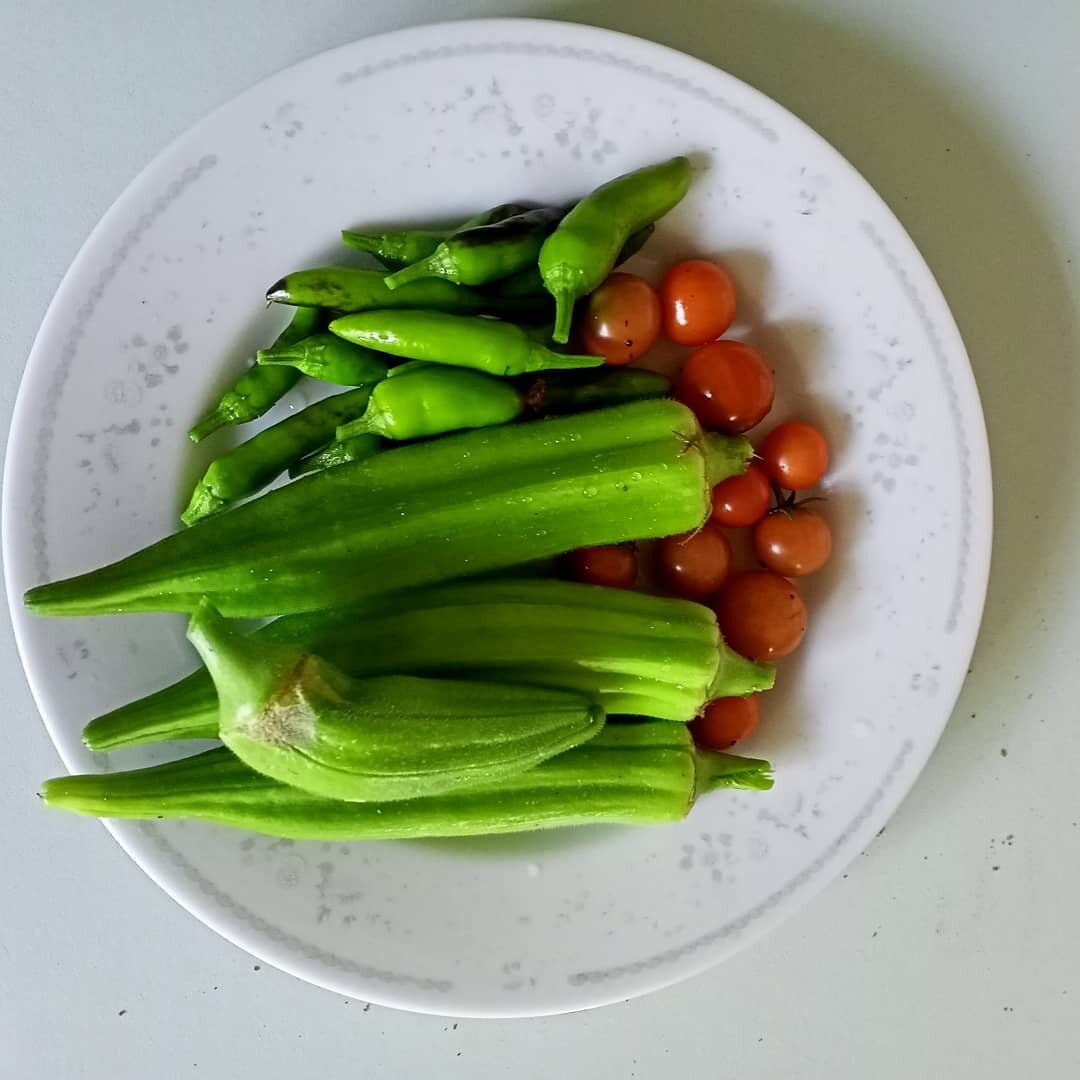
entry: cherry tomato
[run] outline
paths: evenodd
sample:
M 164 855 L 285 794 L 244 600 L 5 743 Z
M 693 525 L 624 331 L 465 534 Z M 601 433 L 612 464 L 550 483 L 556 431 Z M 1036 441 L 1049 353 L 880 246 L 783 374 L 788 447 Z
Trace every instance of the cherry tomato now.
M 675 595 L 692 600 L 704 600 L 714 595 L 724 583 L 730 571 L 732 559 L 731 549 L 725 535 L 707 526 L 694 533 L 666 537 L 658 544 L 657 563 L 659 574 L 666 588 Z
M 712 521 L 717 525 L 733 528 L 752 526 L 762 519 L 768 511 L 771 492 L 769 479 L 760 467 L 751 463 L 744 474 L 727 479 L 714 488 L 712 494 Z
M 696 743 L 706 749 L 721 751 L 728 749 L 738 741 L 750 735 L 757 726 L 761 714 L 758 696 L 752 695 L 747 697 L 734 697 L 715 699 L 707 704 L 702 715 L 689 725 Z
M 730 578 L 718 597 L 716 609 L 720 627 L 725 639 L 732 649 L 749 659 L 761 661 L 777 660 L 791 653 L 800 644 L 806 629 L 806 608 L 794 585 L 783 577 L 769 570 L 758 570 L 737 574 Z
M 571 571 L 575 579 L 582 582 L 616 588 L 632 588 L 637 581 L 638 565 L 636 550 L 630 545 L 609 545 L 581 548 L 571 552 L 568 557 Z
M 812 425 L 799 421 L 793 421 L 782 424 L 769 433 L 762 444 L 759 453 L 765 473 L 779 486 L 788 490 L 797 491 L 811 487 L 823 477 L 828 466 L 828 447 L 824 436 Z
M 589 298 L 582 324 L 582 337 L 586 350 L 591 354 L 604 356 L 607 363 L 613 365 L 625 365 L 642 356 L 654 344 L 660 329 L 660 301 L 655 289 L 643 279 L 633 274 L 618 272 L 611 274 Z
M 801 576 L 815 572 L 827 562 L 831 551 L 831 532 L 825 519 L 812 509 L 797 507 L 789 511 L 778 511 L 768 515 L 754 528 L 754 547 L 759 560 L 768 568 L 786 577 Z
M 676 398 L 690 408 L 705 428 L 732 434 L 742 433 L 760 422 L 771 408 L 774 392 L 774 379 L 771 370 L 758 352 L 746 344 L 731 340 L 721 340 L 694 350 L 683 367 L 676 389 Z
M 701 345 L 714 340 L 727 331 L 733 321 L 735 313 L 735 290 L 731 277 L 723 268 L 708 260 L 694 259 L 678 263 L 667 272 L 660 286 L 660 298 L 665 333 L 674 342 L 684 345 Z

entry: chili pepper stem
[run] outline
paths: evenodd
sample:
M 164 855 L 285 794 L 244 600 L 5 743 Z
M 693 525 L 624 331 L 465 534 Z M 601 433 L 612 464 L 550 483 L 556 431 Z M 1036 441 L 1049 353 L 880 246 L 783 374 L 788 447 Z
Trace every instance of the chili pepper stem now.
M 272 349 L 268 350 L 258 350 L 256 354 L 256 363 L 261 366 L 291 366 L 295 360 L 302 357 L 302 353 L 291 350 L 283 350 L 279 351 Z
M 721 788 L 734 788 L 756 790 L 769 790 L 774 786 L 770 763 L 760 759 L 746 758 L 730 754 L 704 751 L 695 751 L 695 797 Z
M 553 351 L 538 343 L 531 343 L 524 371 L 527 372 L 553 370 L 565 370 L 602 367 L 605 362 L 603 357 L 589 354 L 566 354 Z
M 387 287 L 392 290 L 412 281 L 429 277 L 440 276 L 445 267 L 444 262 L 434 255 L 428 258 L 411 264 L 385 277 L 384 281 Z
M 351 421 L 338 427 L 335 434 L 335 441 L 341 442 L 360 435 L 379 434 L 378 425 L 374 423 L 366 416 L 361 416 Z
M 197 443 L 231 422 L 231 418 L 223 409 L 215 408 L 198 421 L 189 431 L 189 437 L 191 441 Z
M 573 292 L 569 289 L 565 289 L 553 293 L 556 305 L 555 324 L 552 333 L 552 339 L 559 344 L 564 344 L 568 342 L 571 328 L 575 299 Z
M 226 509 L 227 501 L 219 497 L 207 486 L 201 483 L 194 490 L 187 506 L 180 516 L 182 523 L 188 526 L 194 525 L 197 521 Z

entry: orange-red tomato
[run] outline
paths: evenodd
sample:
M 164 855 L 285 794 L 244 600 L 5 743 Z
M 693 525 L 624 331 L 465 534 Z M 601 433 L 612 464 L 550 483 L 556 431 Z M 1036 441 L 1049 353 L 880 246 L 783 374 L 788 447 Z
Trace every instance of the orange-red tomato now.
M 791 653 L 800 643 L 805 633 L 807 621 L 805 606 L 795 586 L 785 578 L 769 570 L 758 570 L 737 574 L 730 578 L 717 599 L 716 611 L 720 627 L 725 639 L 732 649 L 750 659 L 760 661 L 777 660 Z
M 582 548 L 571 552 L 568 558 L 572 574 L 576 580 L 591 584 L 617 588 L 632 588 L 636 583 L 638 571 L 638 561 L 635 549 L 629 545 L 606 545 Z
M 831 531 L 825 519 L 814 510 L 798 506 L 791 510 L 782 510 L 768 515 L 758 523 L 754 530 L 755 553 L 763 565 L 786 577 L 801 576 L 815 572 L 826 563 L 831 552 Z
M 660 300 L 665 334 L 672 340 L 682 345 L 701 345 L 714 340 L 727 331 L 734 319 L 736 302 L 734 285 L 730 276 L 723 268 L 708 260 L 694 259 L 678 263 L 667 272 L 660 286 Z
M 700 717 L 691 722 L 690 729 L 696 743 L 706 749 L 721 751 L 728 749 L 738 741 L 750 735 L 757 726 L 760 716 L 760 708 L 758 694 L 745 697 L 735 697 L 716 699 L 708 703 Z
M 774 376 L 760 354 L 748 345 L 732 340 L 721 340 L 699 347 L 687 360 L 680 374 L 676 390 L 676 398 L 690 408 L 705 428 L 731 434 L 742 433 L 761 421 L 772 406 L 774 391 Z
M 657 554 L 657 568 L 663 583 L 670 592 L 685 599 L 704 600 L 716 594 L 730 573 L 732 554 L 727 538 L 717 530 L 707 526 L 696 532 L 668 537 L 659 542 Z
M 800 421 L 792 421 L 781 424 L 767 435 L 759 450 L 762 466 L 769 477 L 779 486 L 788 490 L 797 491 L 811 487 L 823 477 L 828 467 L 828 445 L 820 431 L 811 425 Z
M 718 484 L 712 491 L 712 522 L 723 527 L 735 528 L 752 526 L 762 519 L 768 511 L 771 490 L 768 478 L 760 467 L 751 462 L 744 474 L 732 477 Z
M 625 272 L 612 273 L 589 298 L 581 326 L 582 339 L 587 352 L 604 356 L 607 363 L 613 365 L 625 365 L 642 356 L 655 342 L 660 330 L 660 301 L 654 288 L 642 278 Z

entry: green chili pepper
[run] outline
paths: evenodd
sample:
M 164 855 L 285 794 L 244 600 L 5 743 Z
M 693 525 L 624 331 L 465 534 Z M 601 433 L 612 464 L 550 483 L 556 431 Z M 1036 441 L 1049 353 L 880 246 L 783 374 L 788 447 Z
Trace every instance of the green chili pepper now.
M 329 330 L 349 341 L 393 355 L 443 364 L 473 368 L 493 375 L 506 376 L 541 370 L 597 367 L 605 363 L 601 356 L 557 354 L 515 324 L 488 319 L 426 311 L 404 311 L 382 310 L 347 315 L 334 320 Z
M 745 439 L 705 434 L 688 408 L 672 400 L 640 401 L 576 416 L 468 431 L 402 447 L 363 461 L 315 474 L 164 539 L 104 568 L 30 589 L 23 600 L 37 614 L 84 615 L 153 610 L 191 611 L 203 595 L 230 617 L 285 614 L 359 602 L 373 595 L 516 566 L 581 547 L 666 536 L 699 528 L 709 516 L 711 487 L 746 468 L 753 451 Z
M 387 288 L 382 271 L 341 267 L 330 267 L 294 272 L 272 285 L 265 298 L 270 302 L 291 304 L 295 306 L 324 308 L 344 313 L 391 308 L 421 309 L 462 314 L 488 314 L 526 318 L 540 315 L 549 310 L 550 297 L 501 298 L 482 293 L 436 278 L 415 282 L 394 290 Z
M 456 233 L 439 245 L 431 255 L 386 277 L 387 287 L 393 290 L 412 281 L 432 277 L 442 278 L 460 285 L 483 285 L 535 265 L 542 245 L 566 211 L 555 208 L 539 208 L 491 224 L 466 229 Z
M 528 211 L 528 206 L 516 203 L 502 204 L 469 219 L 455 230 L 440 230 L 420 229 L 373 233 L 343 230 L 341 235 L 345 246 L 373 255 L 385 265 L 396 270 L 425 258 L 432 254 L 438 246 L 455 232 L 492 223 Z
M 690 161 L 685 157 L 675 157 L 666 162 L 623 175 L 601 186 L 575 206 L 543 244 L 538 262 L 545 286 L 556 301 L 555 341 L 564 343 L 568 340 L 575 301 L 596 289 L 610 273 L 620 250 L 633 232 L 657 219 L 674 207 L 687 192 L 691 178 Z
M 607 367 L 596 371 L 549 372 L 517 380 L 517 385 L 522 389 L 526 411 L 535 415 L 555 415 L 579 412 L 621 404 L 632 401 L 664 397 L 670 393 L 672 383 L 666 376 L 650 370 L 631 367 Z
M 348 800 L 390 800 L 422 797 L 494 781 L 522 772 L 597 735 L 604 724 L 604 711 L 584 693 L 495 683 L 399 676 L 354 679 L 323 659 L 293 646 L 273 644 L 240 634 L 205 601 L 192 615 L 187 632 L 214 680 L 220 704 L 219 731 L 222 741 L 244 762 L 261 773 L 311 793 Z
M 508 298 L 547 295 L 545 285 L 538 266 L 534 265 L 491 284 L 489 291 L 494 295 Z M 651 223 L 631 234 L 619 252 L 615 265 L 620 265 L 639 252 L 655 230 L 655 225 Z
M 282 366 L 291 367 L 315 379 L 345 386 L 359 386 L 376 382 L 385 377 L 387 370 L 385 360 L 374 351 L 349 343 L 328 331 L 304 339 L 294 344 L 277 345 L 257 353 L 257 364 L 265 366 Z
M 390 368 L 386 378 L 397 378 L 407 374 L 411 374 L 423 370 L 428 370 L 443 366 L 428 361 L 418 360 L 411 360 L 396 365 Z
M 370 385 L 324 399 L 309 406 L 239 445 L 212 463 L 196 486 L 181 519 L 186 526 L 225 509 L 228 505 L 253 495 L 280 475 L 294 462 L 331 441 L 338 425 L 362 412 L 366 406 L 371 392 Z
M 292 478 L 340 465 L 363 460 L 370 457 L 381 449 L 383 440 L 373 435 L 359 435 L 343 440 L 336 440 L 324 449 L 289 466 L 288 475 Z
M 700 796 L 719 789 L 767 790 L 772 787 L 771 765 L 766 761 L 698 750 L 683 725 L 644 722 L 609 724 L 592 740 L 515 776 L 443 795 L 381 803 L 349 802 L 311 795 L 252 771 L 224 747 L 176 761 L 128 772 L 63 776 L 44 782 L 41 794 L 47 806 L 97 817 L 142 819 L 177 818 L 200 819 L 281 837 L 329 841 L 372 839 L 393 840 L 522 832 L 555 827 L 605 823 L 644 825 L 682 820 Z
M 683 600 L 559 580 L 557 579 L 470 580 L 374 598 L 359 607 L 285 616 L 254 631 L 259 640 L 294 645 L 316 653 L 355 677 L 389 674 L 417 674 L 579 689 L 598 701 L 608 714 L 630 714 L 688 723 L 714 698 L 742 696 L 772 688 L 774 667 L 739 657 L 722 640 L 714 613 L 708 607 Z M 85 744 L 96 752 L 165 739 L 216 738 L 219 706 L 210 676 L 203 668 L 171 686 L 91 720 L 82 733 Z
M 364 415 L 338 428 L 337 440 L 345 440 L 358 435 L 372 434 L 395 440 L 412 440 L 464 429 L 485 427 L 508 423 L 521 413 L 523 406 L 521 395 L 510 383 L 474 371 L 433 364 L 429 369 L 386 380 L 375 386 Z
M 192 441 L 198 442 L 223 426 L 246 423 L 257 419 L 272 407 L 300 378 L 300 371 L 285 369 L 264 369 L 254 366 L 247 370 L 220 399 L 216 406 L 196 423 L 188 433 Z M 322 321 L 322 314 L 315 308 L 299 308 L 294 313 L 290 323 L 275 341 L 274 347 L 292 345 L 315 332 Z

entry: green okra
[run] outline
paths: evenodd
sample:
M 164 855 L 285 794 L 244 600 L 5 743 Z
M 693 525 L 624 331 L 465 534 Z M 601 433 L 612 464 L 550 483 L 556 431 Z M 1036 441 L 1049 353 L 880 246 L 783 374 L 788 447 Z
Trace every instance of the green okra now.
M 384 358 L 374 351 L 352 344 L 328 331 L 310 336 L 294 344 L 276 345 L 268 349 L 258 351 L 256 359 L 257 364 L 264 367 L 280 366 L 293 368 L 315 379 L 344 386 L 358 386 L 372 384 L 386 377 L 387 368 Z
M 294 646 L 275 644 L 241 634 L 204 601 L 190 618 L 188 635 L 213 678 L 218 693 L 220 738 L 246 765 L 293 787 L 326 797 L 362 801 L 416 798 L 501 779 L 528 769 L 597 735 L 604 722 L 604 710 L 583 693 L 495 683 L 395 675 L 355 680 L 324 659 Z
M 692 720 L 709 700 L 768 690 L 775 679 L 772 665 L 747 661 L 725 646 L 711 609 L 688 601 L 551 579 L 506 579 L 443 585 L 370 599 L 360 607 L 281 617 L 254 632 L 259 641 L 290 644 L 315 652 L 355 677 L 395 673 L 471 678 L 582 690 L 598 701 L 609 715 L 632 714 L 680 722 Z M 89 748 L 102 751 L 159 740 L 215 738 L 218 730 L 218 699 L 208 672 L 203 668 L 171 686 L 93 719 L 82 734 Z
M 685 726 L 660 723 L 608 723 L 596 737 L 525 772 L 467 789 L 428 797 L 380 803 L 346 802 L 309 794 L 252 771 L 224 747 L 180 760 L 135 771 L 57 777 L 43 783 L 41 795 L 47 806 L 97 817 L 144 819 L 199 819 L 280 837 L 314 840 L 408 839 L 508 833 L 601 823 L 652 824 L 682 820 L 698 797 L 717 789 L 767 790 L 772 787 L 771 767 L 767 761 L 696 750 Z
M 753 451 L 745 439 L 703 433 L 691 411 L 675 401 L 653 399 L 530 424 L 512 424 L 449 435 L 308 476 L 171 536 L 106 567 L 28 590 L 23 602 L 37 614 L 82 615 L 142 611 L 192 611 L 204 595 L 225 615 L 241 617 L 285 614 L 356 603 L 374 595 L 507 568 L 581 547 L 666 536 L 699 528 L 711 513 L 711 488 L 721 480 L 744 471 Z

